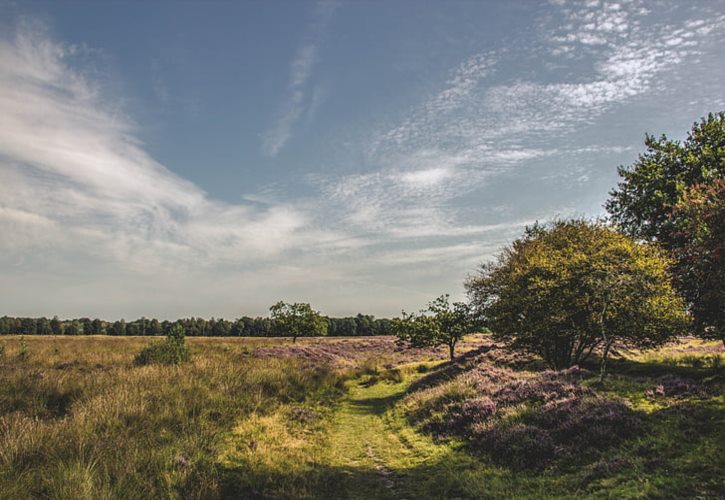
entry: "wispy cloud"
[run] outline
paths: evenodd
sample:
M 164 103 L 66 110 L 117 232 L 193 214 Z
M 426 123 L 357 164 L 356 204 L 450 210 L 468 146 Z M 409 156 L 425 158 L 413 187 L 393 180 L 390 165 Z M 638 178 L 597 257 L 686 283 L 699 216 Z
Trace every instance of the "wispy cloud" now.
M 561 165 L 557 172 L 536 174 L 543 180 L 564 175 L 579 187 L 591 180 L 581 161 L 581 155 L 602 156 L 625 152 L 630 146 L 584 143 L 571 148 L 566 137 L 587 128 L 606 113 L 635 100 L 664 90 L 664 83 L 685 60 L 697 56 L 713 31 L 725 31 L 725 16 L 667 22 L 653 20 L 645 2 L 636 0 L 625 2 L 590 0 L 576 2 L 553 2 L 554 14 L 540 20 L 521 47 L 503 46 L 474 53 L 455 66 L 437 89 L 395 120 L 377 124 L 366 153 L 372 170 L 325 180 L 324 188 L 345 214 L 340 218 L 358 229 L 390 238 L 433 238 L 439 235 L 475 234 L 480 227 L 494 226 L 498 223 L 469 223 L 464 207 L 456 200 L 481 192 L 498 177 L 507 176 L 524 165 L 555 158 L 567 163 L 576 158 L 577 165 Z M 490 214 L 490 219 L 497 220 L 499 214 Z
M 42 29 L 27 24 L 19 26 L 16 36 L 0 40 L 0 176 L 0 230 L 14 237 L 3 240 L 3 246 L 41 245 L 61 251 L 65 248 L 116 262 L 130 270 L 154 272 L 163 267 L 263 261 L 291 249 L 339 244 L 340 235 L 311 228 L 312 214 L 302 207 L 280 203 L 273 205 L 233 205 L 214 200 L 195 185 L 179 177 L 147 155 L 135 135 L 132 123 L 106 104 L 104 90 L 73 67 L 74 55 L 80 49 L 53 42 Z
M 285 95 L 275 116 L 273 125 L 263 134 L 261 150 L 266 156 L 275 157 L 292 136 L 294 127 L 307 108 L 311 108 L 308 115 L 313 116 L 320 104 L 322 93 L 318 90 L 312 93 L 312 99 L 307 85 L 313 70 L 320 57 L 320 49 L 333 14 L 338 6 L 338 2 L 331 0 L 321 0 L 316 4 L 301 44 L 298 48 L 290 65 L 289 80 Z

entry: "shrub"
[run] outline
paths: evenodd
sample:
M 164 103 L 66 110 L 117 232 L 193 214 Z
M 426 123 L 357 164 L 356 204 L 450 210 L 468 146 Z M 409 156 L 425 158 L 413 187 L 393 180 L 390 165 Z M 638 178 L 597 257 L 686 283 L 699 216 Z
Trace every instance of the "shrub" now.
M 512 347 L 539 354 L 553 368 L 558 370 L 582 363 L 593 353 L 601 352 L 600 374 L 604 377 L 608 352 L 614 344 L 621 342 L 641 348 L 656 347 L 687 330 L 688 320 L 683 303 L 672 287 L 668 270 L 671 260 L 657 245 L 643 244 L 599 222 L 593 223 L 582 220 L 570 220 L 526 228 L 525 235 L 503 251 L 497 260 L 484 265 L 477 276 L 470 278 L 466 285 L 477 313 L 494 332 L 494 337 L 506 342 Z
M 20 341 L 20 347 L 16 357 L 22 361 L 27 360 L 29 356 L 29 351 L 28 346 L 24 339 L 22 337 Z
M 0 357 L 3 357 L 4 355 L 5 350 L 5 346 L 4 344 L 0 344 Z
M 190 352 L 185 340 L 185 334 L 183 328 L 179 326 L 175 326 L 168 334 L 166 340 L 159 342 L 154 342 L 143 349 L 134 359 L 134 363 L 141 366 L 151 364 L 165 364 L 170 365 L 185 362 L 190 359 Z

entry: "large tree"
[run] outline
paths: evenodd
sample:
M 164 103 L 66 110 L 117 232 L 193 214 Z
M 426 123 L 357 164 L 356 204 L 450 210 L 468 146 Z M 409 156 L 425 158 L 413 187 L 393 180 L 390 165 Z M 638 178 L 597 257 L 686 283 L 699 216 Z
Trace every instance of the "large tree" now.
M 469 304 L 462 302 L 456 302 L 450 303 L 448 294 L 444 294 L 428 304 L 427 309 L 422 310 L 419 314 L 407 314 L 403 311 L 401 317 L 393 320 L 392 328 L 397 337 L 415 347 L 432 347 L 444 345 L 448 347 L 450 359 L 454 359 L 456 345 L 466 335 L 475 332 L 475 325 Z
M 696 330 L 703 337 L 720 339 L 725 344 L 725 266 L 723 260 L 725 256 L 725 179 L 718 179 L 708 184 L 698 184 L 686 190 L 674 211 L 674 217 L 680 221 L 675 238 L 677 243 L 673 248 L 673 253 L 677 261 L 675 268 L 679 287 L 690 304 Z
M 327 320 L 316 311 L 311 308 L 310 304 L 306 303 L 286 303 L 281 301 L 270 307 L 270 315 L 273 322 L 275 331 L 280 335 L 293 337 L 293 344 L 298 336 L 323 336 L 327 334 L 328 326 Z
M 714 285 L 722 291 L 722 282 L 712 281 L 712 277 L 724 275 L 721 253 L 725 240 L 725 231 L 707 229 L 717 222 L 717 214 L 723 211 L 722 183 L 725 178 L 725 112 L 710 114 L 694 125 L 683 143 L 663 137 L 645 136 L 646 151 L 630 167 L 619 167 L 618 171 L 622 179 L 617 188 L 611 192 L 606 207 L 614 222 L 626 232 L 638 238 L 658 242 L 676 257 L 672 270 L 677 288 L 689 304 L 697 331 L 704 336 L 724 338 L 722 295 L 710 293 Z M 694 237 L 699 243 L 692 245 Z
M 598 347 L 602 354 L 601 370 L 603 376 L 609 351 L 616 341 L 643 348 L 657 346 L 685 331 L 686 321 L 683 302 L 674 292 L 667 269 L 671 262 L 657 246 L 638 242 L 606 225 L 579 220 L 570 220 L 527 228 L 525 234 L 504 250 L 495 261 L 482 266 L 479 273 L 468 280 L 467 287 L 472 303 L 496 337 L 516 347 L 540 354 L 552 368 L 561 369 L 585 361 Z

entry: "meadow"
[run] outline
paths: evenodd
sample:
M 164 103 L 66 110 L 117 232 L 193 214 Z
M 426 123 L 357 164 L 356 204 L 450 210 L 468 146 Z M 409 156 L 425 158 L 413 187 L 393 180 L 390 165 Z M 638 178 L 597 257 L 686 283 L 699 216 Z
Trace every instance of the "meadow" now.
M 179 365 L 136 365 L 133 358 L 154 339 L 146 337 L 2 336 L 0 344 L 0 489 L 2 498 L 404 498 L 680 497 L 716 498 L 725 492 L 725 380 L 723 343 L 684 339 L 656 351 L 618 350 L 611 363 L 611 373 L 601 384 L 588 365 L 560 372 L 548 372 L 538 358 L 513 352 L 478 334 L 462 341 L 457 359 L 449 363 L 445 349 L 414 349 L 398 345 L 392 337 L 300 339 L 294 345 L 285 338 L 187 338 L 192 359 Z

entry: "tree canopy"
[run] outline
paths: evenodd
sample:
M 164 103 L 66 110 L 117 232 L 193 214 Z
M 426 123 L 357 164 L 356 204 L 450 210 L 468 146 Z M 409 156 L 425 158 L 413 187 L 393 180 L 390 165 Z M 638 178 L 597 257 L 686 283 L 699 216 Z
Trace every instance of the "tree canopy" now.
M 725 256 L 725 179 L 718 179 L 712 183 L 695 185 L 684 192 L 680 201 L 674 210 L 675 218 L 680 221 L 675 237 L 677 242 L 673 249 L 673 254 L 677 261 L 675 268 L 678 286 L 690 304 L 696 331 L 703 337 L 721 339 L 725 344 L 725 266 L 722 261 Z
M 293 342 L 296 342 L 296 338 L 302 336 L 323 336 L 327 334 L 328 326 L 327 320 L 316 311 L 311 308 L 310 304 L 306 303 L 286 303 L 281 301 L 270 307 L 270 316 L 273 321 L 275 330 L 281 335 L 293 336 Z
M 495 261 L 483 265 L 478 274 L 468 279 L 467 288 L 473 305 L 496 337 L 514 346 L 540 354 L 552 368 L 561 369 L 585 361 L 595 349 L 602 348 L 603 371 L 609 349 L 614 342 L 622 342 L 639 347 L 654 347 L 685 331 L 686 319 L 683 302 L 674 292 L 667 269 L 670 261 L 656 245 L 638 242 L 606 225 L 579 220 L 570 220 L 527 228 L 525 234 L 504 250 Z
M 725 245 L 725 231 L 721 230 L 724 207 L 723 184 L 725 180 L 725 112 L 714 113 L 694 124 L 683 144 L 663 136 L 658 139 L 647 134 L 645 142 L 647 149 L 631 167 L 619 167 L 618 172 L 622 179 L 605 205 L 613 220 L 622 230 L 636 237 L 651 241 L 657 241 L 675 257 L 672 270 L 677 288 L 689 304 L 697 332 L 706 337 L 720 337 L 725 343 L 723 292 L 723 267 L 722 250 Z
M 448 293 L 430 302 L 427 307 L 418 314 L 413 313 L 407 314 L 403 311 L 401 317 L 393 320 L 393 332 L 401 339 L 416 347 L 428 347 L 444 345 L 448 346 L 450 359 L 454 359 L 455 349 L 456 344 L 466 335 L 475 332 L 475 326 L 469 305 L 463 302 L 456 302 L 450 303 Z

